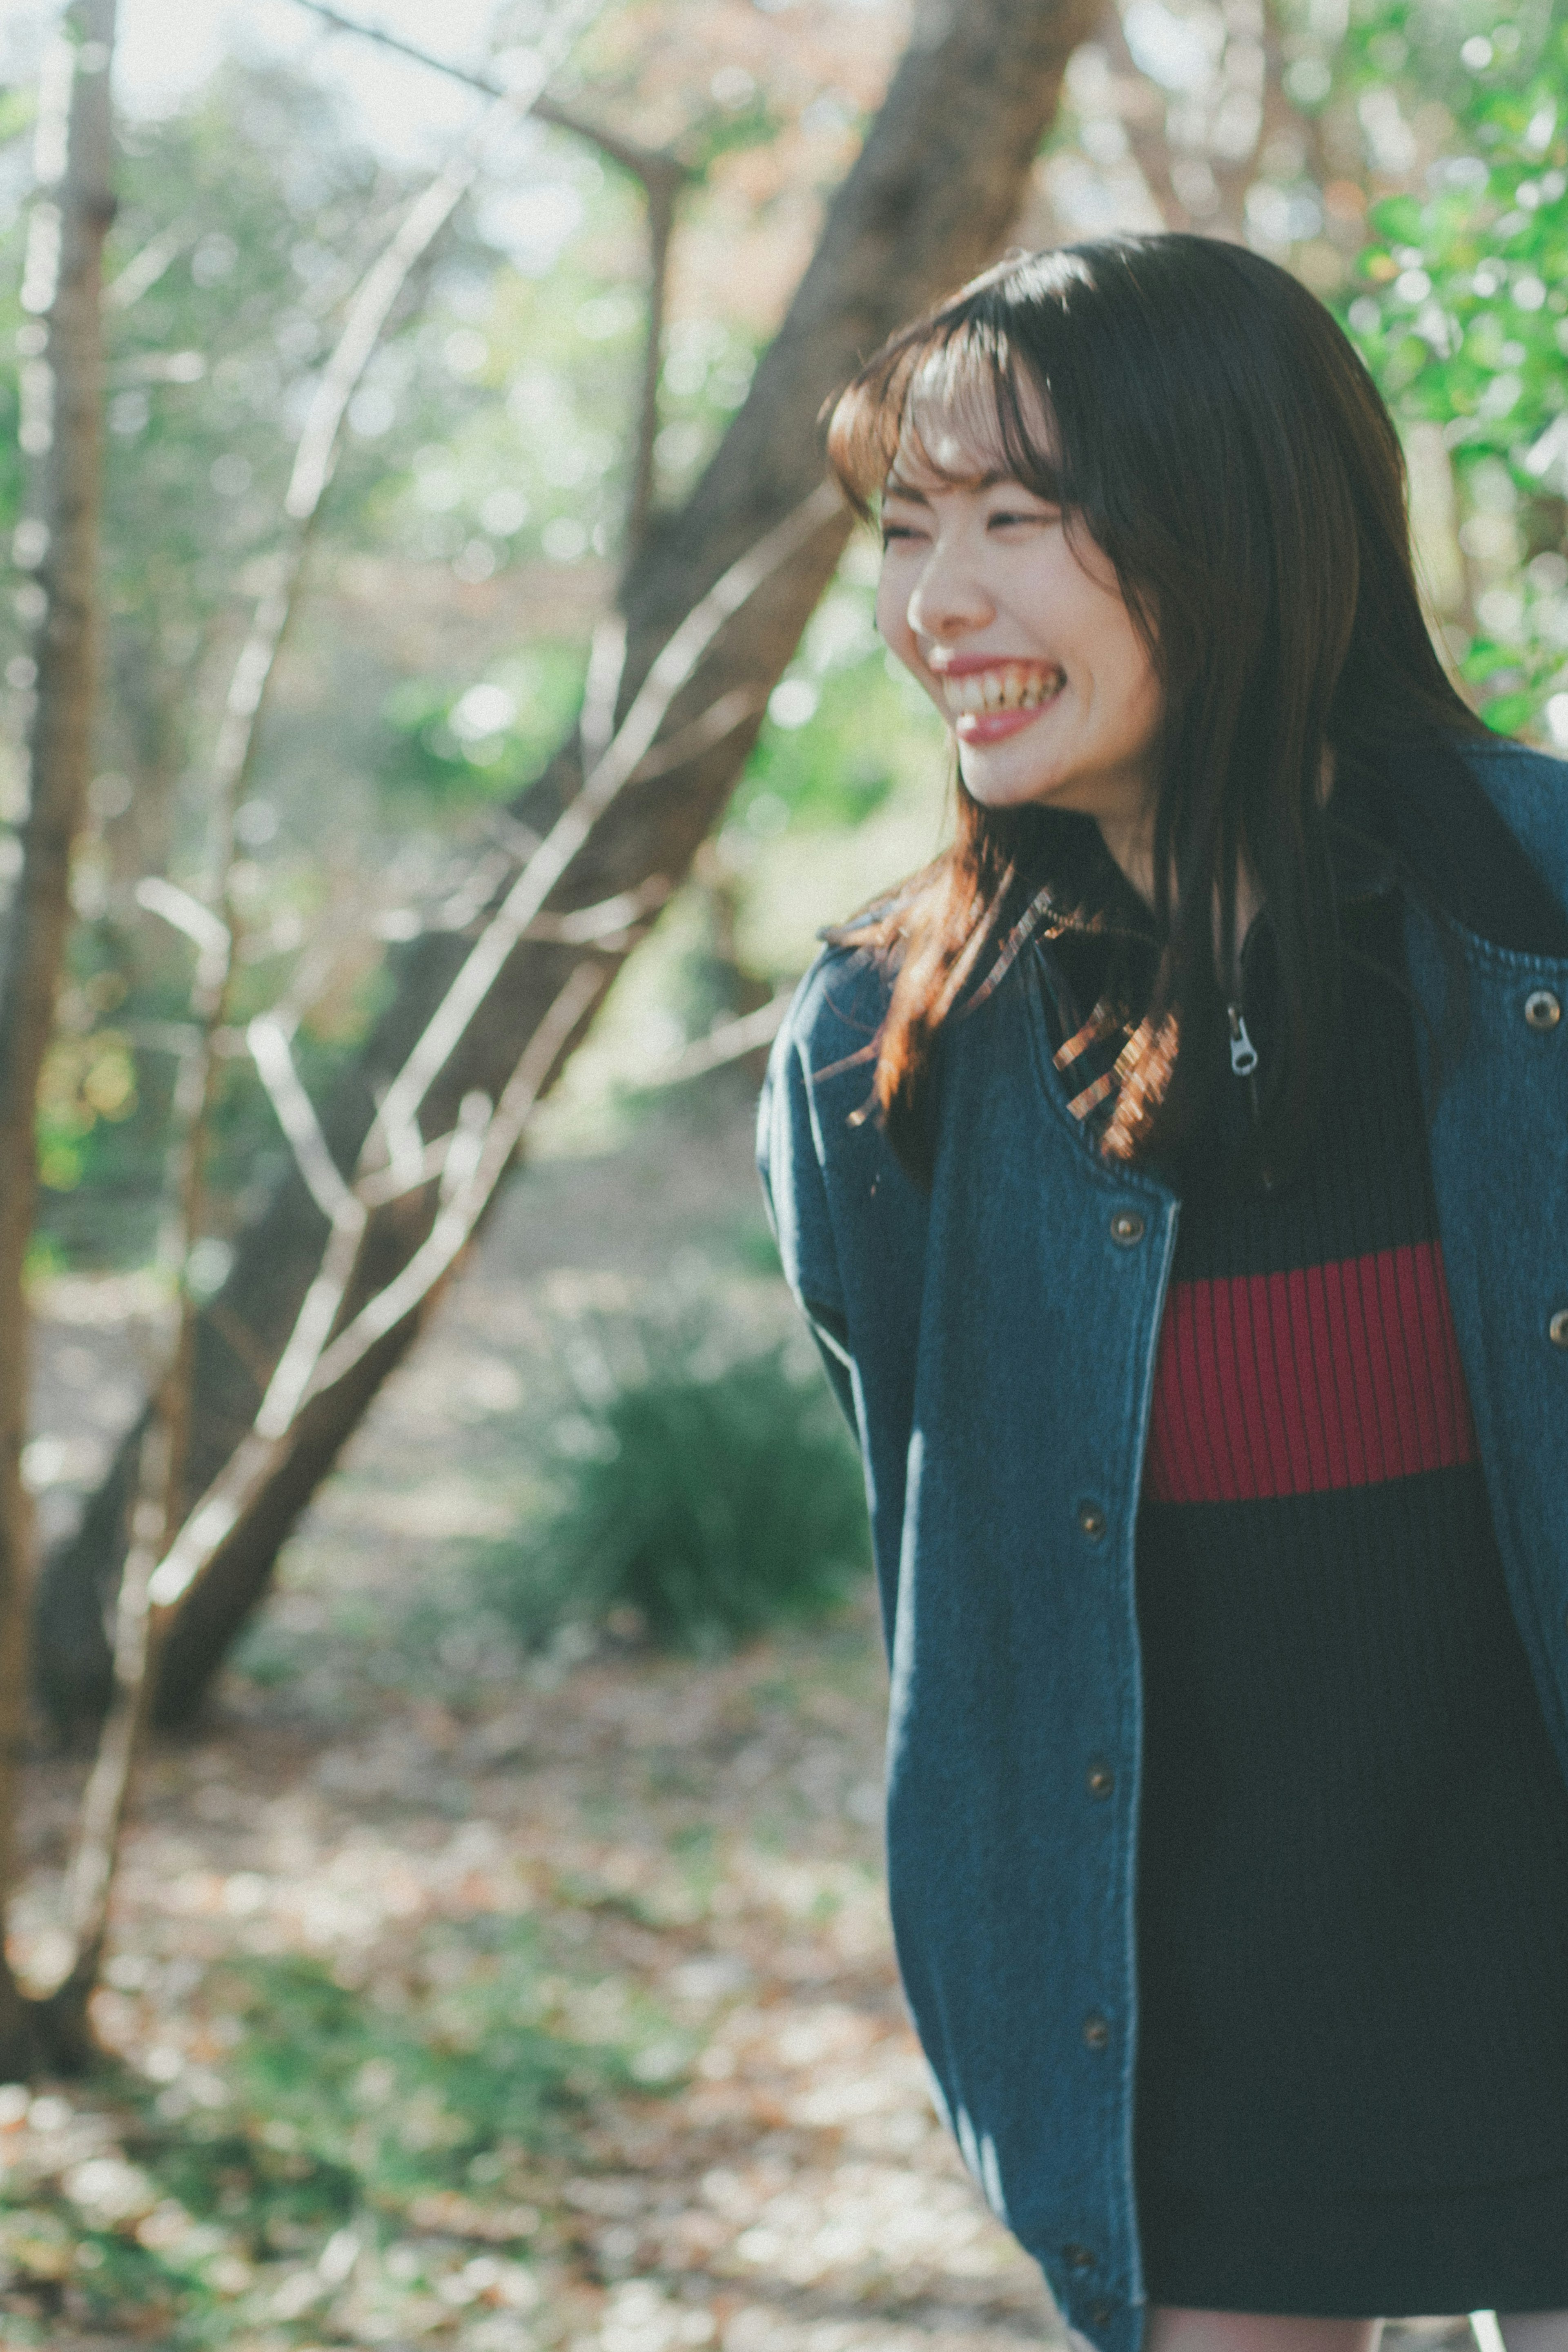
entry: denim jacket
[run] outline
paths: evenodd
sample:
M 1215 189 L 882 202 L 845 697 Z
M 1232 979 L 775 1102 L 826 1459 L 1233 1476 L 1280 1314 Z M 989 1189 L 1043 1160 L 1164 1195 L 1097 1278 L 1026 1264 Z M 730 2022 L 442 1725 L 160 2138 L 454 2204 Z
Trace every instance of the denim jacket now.
M 870 956 L 841 948 L 823 952 L 802 982 L 774 1050 L 760 1108 L 758 1157 L 785 1268 L 861 1438 L 891 1671 L 887 1832 L 889 1895 L 903 1981 L 943 2112 L 989 2205 L 1038 2262 L 1067 2322 L 1108 2352 L 1138 2352 L 1145 2305 L 1132 2160 L 1136 1998 L 1134 1926 L 1141 1740 L 1134 1531 L 1155 1365 L 1179 1213 L 1176 1196 L 1144 1168 L 1104 1161 L 1067 1108 L 1039 996 L 1018 967 L 973 1015 L 942 1033 L 935 1177 L 928 1194 L 906 1178 L 873 1122 L 850 1123 L 869 1087 L 865 1048 L 884 1013 L 889 982 Z M 1404 920 L 1409 976 L 1431 1022 L 1419 1023 L 1434 1186 L 1452 1307 L 1510 1596 L 1559 1758 L 1568 1776 L 1568 963 L 1490 946 L 1408 900 Z M 1568 907 L 1568 765 L 1500 740 L 1463 754 L 1549 888 Z M 1469 1025 L 1436 1090 L 1426 1036 L 1441 1029 L 1454 947 L 1469 974 Z

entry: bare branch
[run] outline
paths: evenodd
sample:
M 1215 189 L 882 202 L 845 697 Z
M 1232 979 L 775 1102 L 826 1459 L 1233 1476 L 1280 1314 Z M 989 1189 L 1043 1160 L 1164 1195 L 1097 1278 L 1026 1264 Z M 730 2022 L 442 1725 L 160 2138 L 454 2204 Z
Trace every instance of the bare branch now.
M 120 310 L 129 308 L 152 287 L 199 232 L 199 223 L 183 218 L 166 226 L 142 246 L 104 291 L 105 305 Z
M 423 1189 L 441 1175 L 452 1140 L 450 1133 L 425 1142 L 417 1164 L 408 1172 L 385 1167 L 359 1177 L 353 1188 L 355 1196 L 369 1209 L 383 1206 Z
M 648 247 L 648 309 L 644 333 L 643 370 L 627 508 L 625 539 L 627 561 L 632 561 L 647 534 L 653 510 L 656 447 L 660 412 L 659 393 L 663 362 L 663 341 L 678 187 L 666 182 L 646 183 Z
M 274 586 L 258 603 L 249 636 L 235 668 L 214 763 L 214 798 L 236 803 L 254 754 L 258 722 L 296 597 L 305 550 L 335 467 L 344 414 L 409 275 L 448 220 L 478 173 L 488 144 L 501 122 L 525 116 L 537 105 L 547 79 L 599 6 L 601 0 L 570 0 L 524 70 L 495 97 L 495 101 L 409 210 L 395 235 L 361 284 L 307 414 L 284 503 L 296 530 Z M 231 854 L 227 840 L 220 841 L 219 865 L 225 869 Z
M 363 1220 L 357 1226 L 347 1216 L 334 1224 L 318 1275 L 308 1289 L 295 1328 L 267 1391 L 255 1424 L 255 1434 L 266 1444 L 280 1441 L 291 1426 L 308 1393 L 319 1357 L 340 1311 L 357 1266 L 365 1228 Z
M 584 772 L 598 764 L 614 731 L 614 714 L 625 662 L 627 637 L 625 616 L 618 611 L 602 616 L 594 628 L 584 681 L 582 707 L 579 721 L 579 745 Z M 531 847 L 539 846 L 536 836 Z
M 661 908 L 670 896 L 671 886 L 666 877 L 653 876 L 636 889 L 562 916 L 539 915 L 522 936 L 570 945 L 586 946 L 623 940 L 628 932 L 647 916 Z
M 208 906 L 163 877 L 145 877 L 135 886 L 136 903 L 160 917 L 196 944 L 201 960 L 221 971 L 227 963 L 232 945 L 228 928 Z
M 461 1254 L 508 1164 L 551 1070 L 609 980 L 605 968 L 586 962 L 576 967 L 526 1050 L 495 1111 L 480 1095 L 467 1097 L 458 1129 L 447 1144 L 444 1190 L 448 1195 L 423 1245 L 327 1349 L 324 1343 L 347 1293 L 358 1256 L 361 1234 L 346 1222 L 334 1226 L 324 1258 L 255 1424 L 186 1521 L 147 1583 L 149 1601 L 160 1612 L 172 1612 L 185 1600 L 259 1486 L 284 1454 L 304 1405 L 350 1370 L 376 1344 L 422 1307 Z
M 618 732 L 568 814 L 582 815 L 588 803 L 596 814 L 639 772 L 674 699 L 727 621 L 826 524 L 841 522 L 845 513 L 842 494 L 832 482 L 822 482 L 771 531 L 737 560 L 685 618 L 659 653 Z
M 678 767 L 709 749 L 767 707 L 768 691 L 759 687 L 732 688 L 686 726 L 656 745 L 639 764 L 632 780 L 642 783 Z
M 572 108 L 541 95 L 531 110 L 539 118 L 584 138 L 640 181 L 646 197 L 649 247 L 648 310 L 625 530 L 627 561 L 633 556 L 645 535 L 653 509 L 663 336 L 676 202 L 682 188 L 701 175 L 671 153 L 644 147 L 583 117 Z M 502 87 L 488 76 L 447 61 L 381 28 L 347 17 L 321 0 L 296 0 L 298 4 L 339 31 L 366 38 L 431 69 L 497 95 Z
M 86 2002 L 97 1977 L 105 1938 L 116 1854 L 150 1688 L 150 1645 L 155 1634 L 148 1604 L 148 1585 L 164 1540 L 172 1433 L 167 1418 L 155 1414 L 143 1435 L 131 1543 L 116 1602 L 114 1644 L 114 1695 L 78 1811 L 75 1847 L 67 1873 L 67 1913 L 75 1947 L 69 1973 L 53 1997 L 57 2008 Z
M 695 1041 L 665 1062 L 655 1066 L 637 1083 L 651 1090 L 685 1083 L 768 1045 L 774 1038 L 792 1001 L 794 991 L 791 986 L 779 991 L 766 1003 L 751 1013 L 718 1024 L 704 1037 Z
M 651 149 L 582 115 L 570 105 L 542 93 L 534 102 L 531 111 L 539 119 L 588 141 L 650 188 L 655 184 L 676 184 L 696 176 L 691 168 L 665 151 Z M 321 0 L 295 0 L 298 5 L 339 31 L 371 41 L 423 66 L 492 96 L 505 95 L 505 85 L 488 75 L 439 57 L 385 30 L 346 16 Z
M 294 528 L 270 588 L 258 600 L 249 634 L 235 666 L 213 763 L 214 853 L 222 907 L 214 913 L 165 882 L 152 879 L 138 890 L 141 901 L 196 939 L 201 948 L 194 1011 L 202 1040 L 183 1079 L 179 1230 L 171 1245 L 182 1266 L 201 1217 L 206 1139 L 217 1084 L 217 1037 L 225 1022 L 239 921 L 232 889 L 235 816 L 255 756 L 262 712 L 300 588 L 305 556 L 335 467 L 344 414 L 408 276 L 472 184 L 498 121 L 526 112 L 599 0 L 572 0 L 524 73 L 492 105 L 407 212 L 400 227 L 361 281 L 304 422 L 284 508 Z M 281 1026 L 263 1034 L 258 1066 L 284 1087 L 279 1115 L 298 1153 L 308 1128 L 282 1070 L 288 1057 Z M 325 1175 L 325 1144 L 306 1180 L 336 1228 L 346 1212 Z M 187 1294 L 181 1320 L 180 1352 L 189 1355 L 192 1315 Z M 354 1202 L 355 1231 L 362 1226 L 364 1212 Z
M 732 565 L 680 625 L 662 650 L 609 746 L 485 929 L 413 1052 L 384 1097 L 376 1120 L 394 1170 L 417 1167 L 423 1146 L 416 1118 L 430 1087 L 455 1049 L 511 951 L 585 845 L 598 819 L 636 773 L 677 696 L 724 625 L 762 584 L 843 510 L 841 492 L 825 483 Z
M 271 1014 L 253 1018 L 246 1033 L 252 1057 L 308 1191 L 330 1223 L 363 1223 L 363 1212 L 335 1165 L 308 1097 L 299 1080 L 283 1025 Z
M 342 1378 L 368 1350 L 411 1314 L 459 1255 L 497 1183 L 503 1175 L 556 1060 L 609 981 L 609 971 L 600 964 L 579 964 L 531 1039 L 483 1136 L 471 1176 L 457 1162 L 460 1130 L 449 1146 L 443 1181 L 452 1196 L 425 1242 L 390 1285 L 376 1296 L 324 1354 L 310 1388 L 315 1394 Z
M 322 1349 L 340 1312 L 356 1267 L 362 1236 L 345 1223 L 332 1227 L 322 1262 L 309 1287 L 255 1422 L 179 1531 L 148 1582 L 148 1602 L 155 1610 L 170 1613 L 179 1606 L 280 1457 Z

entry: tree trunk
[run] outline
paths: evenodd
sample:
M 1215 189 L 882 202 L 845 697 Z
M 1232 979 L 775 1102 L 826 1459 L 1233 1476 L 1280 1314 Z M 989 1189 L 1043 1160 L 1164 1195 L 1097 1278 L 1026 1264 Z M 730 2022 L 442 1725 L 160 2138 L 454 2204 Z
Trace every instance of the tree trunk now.
M 23 1276 L 36 1198 L 35 1115 L 40 1072 L 52 1029 L 68 915 L 71 848 L 83 814 L 90 765 L 98 667 L 98 550 L 101 470 L 102 357 L 99 318 L 102 247 L 114 207 L 109 68 L 114 32 L 114 0 L 72 0 L 44 75 L 37 134 L 38 194 L 30 221 L 22 306 L 41 320 L 24 447 L 31 469 L 22 540 L 36 574 L 35 707 L 28 741 L 30 803 L 23 832 L 23 862 L 9 915 L 0 981 L 0 1906 L 15 1887 L 18 1780 L 27 1727 L 32 1520 L 20 1467 L 27 1422 L 28 1322 Z M 34 2042 L 34 2024 L 0 1951 L 0 2075 L 26 2070 Z
M 655 530 L 633 561 L 621 599 L 628 647 L 617 708 L 622 713 L 682 620 L 726 571 L 809 499 L 823 475 L 817 415 L 825 399 L 895 326 L 994 257 L 1019 205 L 1039 143 L 1053 120 L 1069 53 L 1094 25 L 1094 0 L 922 0 L 911 42 L 864 148 L 832 205 L 817 251 L 743 407 L 686 506 Z M 848 517 L 829 515 L 724 628 L 675 701 L 661 734 L 670 741 L 730 694 L 746 717 L 622 794 L 548 902 L 554 913 L 597 904 L 659 877 L 677 882 L 717 817 L 749 751 L 768 693 L 785 667 L 842 550 Z M 388 1335 L 347 1379 L 308 1408 L 299 1439 L 234 1530 L 171 1633 L 162 1661 L 158 1712 L 165 1723 L 189 1717 L 268 1580 L 278 1544 L 423 1320 L 423 1309 Z M 245 1433 L 318 1262 L 326 1225 L 298 1177 L 288 1178 L 241 1242 L 231 1276 L 200 1327 L 189 1491 L 197 1496 Z M 38 1618 L 43 1690 L 66 1726 L 100 1714 L 110 1686 L 103 1613 L 122 1557 L 134 1452 L 129 1444 L 89 1507 L 79 1533 L 48 1564 Z M 582 950 L 526 939 L 516 946 L 430 1090 L 422 1124 L 427 1137 L 446 1132 L 471 1090 L 496 1097 Z M 351 1166 L 371 1126 L 375 1099 L 407 1059 L 469 948 L 467 940 L 429 935 L 402 954 L 393 1002 L 323 1116 L 339 1164 Z M 430 1229 L 434 1199 L 429 1187 L 376 1213 L 350 1314 L 406 1263 Z M 519 823 L 541 834 L 572 798 L 582 771 L 575 739 L 513 808 Z

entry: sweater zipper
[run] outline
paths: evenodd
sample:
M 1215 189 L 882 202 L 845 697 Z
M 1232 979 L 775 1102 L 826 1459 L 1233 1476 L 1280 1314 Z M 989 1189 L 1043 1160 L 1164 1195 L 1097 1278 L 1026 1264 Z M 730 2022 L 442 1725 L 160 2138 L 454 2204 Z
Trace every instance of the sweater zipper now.
M 1259 1088 L 1257 1076 L 1260 1055 L 1248 1030 L 1239 1004 L 1231 1002 L 1227 1007 L 1229 1034 L 1229 1058 L 1233 1076 L 1244 1081 L 1247 1087 L 1251 1123 L 1256 1127 L 1260 1114 Z
M 1229 1034 L 1229 1055 L 1232 1073 L 1240 1078 L 1252 1078 L 1257 1069 L 1260 1056 L 1249 1033 L 1239 1005 L 1232 1002 L 1227 1007 Z

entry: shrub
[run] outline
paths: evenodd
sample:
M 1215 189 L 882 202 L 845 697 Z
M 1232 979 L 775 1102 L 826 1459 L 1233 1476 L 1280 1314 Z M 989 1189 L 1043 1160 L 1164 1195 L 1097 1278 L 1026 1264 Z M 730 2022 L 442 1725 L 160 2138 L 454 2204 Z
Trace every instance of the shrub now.
M 723 1361 L 692 1339 L 645 1326 L 639 1328 L 638 1365 L 556 1430 L 556 1505 L 527 1537 L 491 1548 L 479 1565 L 485 1600 L 523 1639 L 535 1643 L 565 1620 L 601 1619 L 615 1608 L 635 1610 L 657 1643 L 709 1652 L 742 1641 L 782 1618 L 809 1614 L 840 1602 L 870 1558 L 863 1486 L 854 1449 L 819 1373 L 797 1365 L 788 1344 Z

